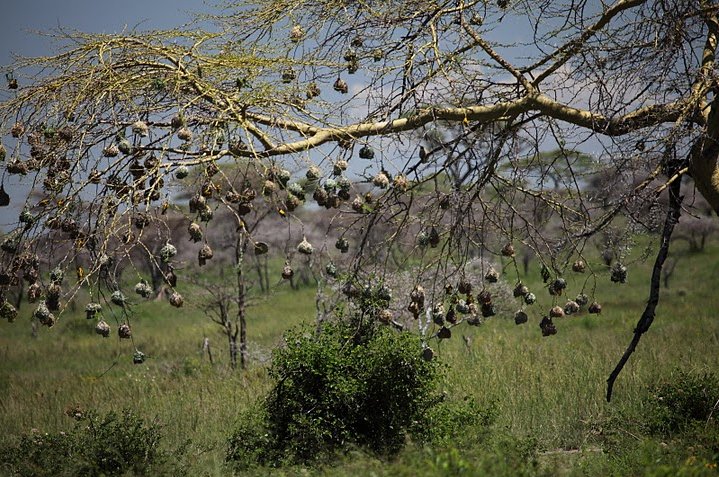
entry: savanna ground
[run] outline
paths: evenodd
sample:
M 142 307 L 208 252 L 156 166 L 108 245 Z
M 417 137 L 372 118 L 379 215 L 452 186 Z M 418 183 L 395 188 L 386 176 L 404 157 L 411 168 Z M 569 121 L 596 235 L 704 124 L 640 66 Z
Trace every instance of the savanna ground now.
M 711 243 L 703 253 L 689 253 L 683 242 L 675 242 L 672 249 L 679 260 L 668 289 L 663 289 L 657 319 L 617 382 L 613 402 L 605 402 L 605 380 L 630 339 L 633 327 L 646 301 L 651 263 L 634 263 L 626 285 L 611 284 L 606 274 L 600 278 L 596 295 L 605 309 L 600 316 L 581 314 L 556 320 L 559 333 L 542 338 L 535 313 L 528 324 L 517 326 L 510 317 L 494 317 L 481 326 L 456 328 L 453 339 L 433 345 L 446 371 L 441 385 L 448 401 L 472 399 L 497 413 L 492 426 L 477 428 L 457 424 L 456 434 L 436 445 L 420 445 L 410 442 L 397 456 L 385 461 L 357 450 L 316 466 L 274 469 L 254 468 L 247 474 L 310 475 L 715 475 L 719 458 L 719 437 L 714 416 L 666 432 L 646 424 L 659 420 L 654 390 L 660 383 L 673 382 L 680 395 L 689 378 L 717 372 L 719 361 L 719 293 L 719 244 Z M 161 302 L 149 302 L 134 306 L 133 327 L 135 345 L 149 356 L 144 364 L 132 365 L 132 343 L 119 340 L 114 333 L 106 340 L 93 333 L 94 321 L 86 320 L 82 308 L 67 312 L 53 329 L 42 328 L 33 339 L 26 306 L 15 323 L 0 326 L 0 422 L 5 447 L 12 445 L 24 434 L 66 431 L 75 424 L 65 411 L 76 407 L 101 413 L 130 409 L 142 418 L 162 424 L 163 447 L 173 452 L 182 448 L 181 465 L 191 475 L 227 475 L 233 471 L 224 464 L 227 441 L 239 413 L 261 399 L 272 385 L 266 369 L 271 349 L 281 343 L 283 331 L 302 322 L 312 323 L 315 313 L 315 290 L 310 287 L 294 291 L 285 286 L 249 309 L 249 338 L 252 361 L 249 370 L 232 372 L 228 367 L 227 346 L 219 327 L 190 305 L 178 311 Z M 536 290 L 542 285 L 536 260 L 522 280 Z M 209 337 L 215 362 L 212 366 L 200 348 L 204 337 Z

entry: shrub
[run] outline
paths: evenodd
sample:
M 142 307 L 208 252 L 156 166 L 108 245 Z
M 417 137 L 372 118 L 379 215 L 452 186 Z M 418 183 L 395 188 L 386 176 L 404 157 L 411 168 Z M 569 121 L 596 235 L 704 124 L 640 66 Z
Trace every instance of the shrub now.
M 100 418 L 91 413 L 84 415 L 78 412 L 73 415 L 79 421 L 73 430 L 56 434 L 36 433 L 22 437 L 16 445 L 7 445 L 0 447 L 0 467 L 10 475 L 29 476 L 98 475 L 121 475 L 125 474 L 144 475 L 179 474 L 181 469 L 172 465 L 166 454 L 160 450 L 161 432 L 157 424 L 147 424 L 128 409 L 119 415 L 112 412 Z
M 661 381 L 650 390 L 649 410 L 647 423 L 651 432 L 662 434 L 668 434 L 680 431 L 689 425 L 697 421 L 704 422 L 719 413 L 719 409 L 715 409 L 719 400 L 719 378 L 714 374 L 709 372 L 701 373 L 680 371 L 667 379 Z
M 236 466 L 246 466 L 250 462 L 277 465 L 281 463 L 307 462 L 351 446 L 357 446 L 380 455 L 390 455 L 402 448 L 410 428 L 423 421 L 427 411 L 440 400 L 435 392 L 438 375 L 437 362 L 422 360 L 419 338 L 407 333 L 399 333 L 385 327 L 355 327 L 348 320 L 324 325 L 317 334 L 302 329 L 286 334 L 286 346 L 275 351 L 270 373 L 275 383 L 261 408 L 244 417 L 239 427 L 230 439 L 227 459 Z

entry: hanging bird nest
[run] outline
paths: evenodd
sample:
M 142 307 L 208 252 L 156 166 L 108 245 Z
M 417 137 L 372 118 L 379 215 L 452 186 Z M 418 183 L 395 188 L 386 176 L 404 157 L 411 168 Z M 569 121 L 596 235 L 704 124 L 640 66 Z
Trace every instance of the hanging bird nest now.
M 520 325 L 525 323 L 528 321 L 528 317 L 527 313 L 522 310 L 520 310 L 514 313 L 514 320 L 516 325 Z
M 550 317 L 544 316 L 539 326 L 540 326 L 543 336 L 546 337 L 557 334 L 557 331 L 556 327 Z
M 340 160 L 335 161 L 333 165 L 333 174 L 336 176 L 340 176 L 343 172 L 347 170 L 348 166 L 348 162 L 345 160 L 340 159 Z
M 391 310 L 387 309 L 383 309 L 379 311 L 377 315 L 377 319 L 381 322 L 385 324 L 389 324 L 391 322 L 393 318 L 393 314 Z
M 184 302 L 182 295 L 177 292 L 173 292 L 170 296 L 169 299 L 169 303 L 173 306 L 178 308 L 183 306 Z
M 204 266 L 207 260 L 212 259 L 214 254 L 212 249 L 206 242 L 198 252 L 198 260 L 199 266 Z
M 513 257 L 515 254 L 515 250 L 513 245 L 510 241 L 510 243 L 505 244 L 503 248 L 501 250 L 501 254 L 506 257 Z
M 96 314 L 102 311 L 102 306 L 98 303 L 97 303 L 92 302 L 87 304 L 85 308 L 86 316 L 87 319 L 91 319 L 95 318 Z
M 549 314 L 551 318 L 555 318 L 564 317 L 565 313 L 563 308 L 559 306 L 555 306 L 550 309 L 550 310 Z
M 113 143 L 106 146 L 102 151 L 103 156 L 110 158 L 111 158 L 115 157 L 119 155 L 120 151 L 117 145 Z
M 338 78 L 334 83 L 333 85 L 333 89 L 338 92 L 342 94 L 347 94 L 348 92 L 348 85 L 345 81 L 340 78 Z
M 177 132 L 177 137 L 181 140 L 187 142 L 191 141 L 193 138 L 193 133 L 189 128 L 185 127 L 181 127 Z
M 131 131 L 132 129 L 133 134 L 139 135 L 141 137 L 147 137 L 149 134 L 149 127 L 146 122 L 139 120 L 134 122 L 131 126 Z
M 347 253 L 349 249 L 349 242 L 345 237 L 341 237 L 336 240 L 335 247 L 342 253 Z
M 529 292 L 529 291 L 528 287 L 520 282 L 514 287 L 513 292 L 513 296 L 516 298 L 522 297 L 526 296 Z
M 338 271 L 338 270 L 336 266 L 333 262 L 329 262 L 325 267 L 325 271 L 327 275 L 334 278 L 337 277 Z
M 194 222 L 191 222 L 188 227 L 188 233 L 192 242 L 196 243 L 202 240 L 203 234 L 202 227 L 198 224 Z
M 383 172 L 378 172 L 373 178 L 373 184 L 378 187 L 383 189 L 388 187 L 388 186 L 390 182 L 388 176 Z
M 14 322 L 17 316 L 18 312 L 14 305 L 12 305 L 8 300 L 3 300 L 0 306 L 0 318 L 7 320 L 10 323 Z
M 312 82 L 307 85 L 306 92 L 306 96 L 308 100 L 314 99 L 316 97 L 320 96 L 321 92 L 320 88 L 319 87 L 316 83 L 317 82 Z
M 176 247 L 168 242 L 161 249 L 159 254 L 161 259 L 163 263 L 168 263 L 177 253 Z
M 124 323 L 118 327 L 118 335 L 120 339 L 130 339 L 132 334 L 131 329 L 131 328 L 128 323 Z
M 313 252 L 313 247 L 310 242 L 308 242 L 306 238 L 302 238 L 304 239 L 297 245 L 297 251 L 302 254 L 307 255 L 311 255 Z
M 292 268 L 288 262 L 286 262 L 283 268 L 282 273 L 282 278 L 286 280 L 288 280 L 292 278 L 294 274 L 294 272 Z
M 95 332 L 100 335 L 106 338 L 109 337 L 111 330 L 110 326 L 103 320 L 101 320 L 96 324 L 95 328 Z
M 472 286 L 471 282 L 465 279 L 461 279 L 458 284 L 458 292 L 465 295 L 470 295 L 472 291 Z
M 125 296 L 120 290 L 115 290 L 111 295 L 111 302 L 118 306 L 124 307 L 127 301 L 126 297 Z
M 311 165 L 308 169 L 306 173 L 306 178 L 311 181 L 320 179 L 322 176 L 322 172 L 320 168 L 315 165 Z
M 580 306 L 576 301 L 570 300 L 565 304 L 564 308 L 564 312 L 566 315 L 570 315 L 576 313 L 580 311 Z
M 611 270 L 611 274 L 610 278 L 612 282 L 617 283 L 626 283 L 627 277 L 627 267 L 619 262 L 615 262 Z
M 491 266 L 490 266 L 484 277 L 489 283 L 497 283 L 499 279 L 499 274 L 495 268 Z
M 576 260 L 572 265 L 572 270 L 577 273 L 584 273 L 586 270 L 586 265 L 584 261 L 582 260 Z
M 369 160 L 373 159 L 375 155 L 374 151 L 370 146 L 366 145 L 365 145 L 360 148 L 358 155 L 359 154 L 360 159 L 365 159 Z
M 409 183 L 405 175 L 398 175 L 393 178 L 393 188 L 399 192 L 403 193 L 407 191 L 409 187 Z
M 290 41 L 294 43 L 299 43 L 305 37 L 305 33 L 301 25 L 296 25 L 290 30 L 289 37 Z
M 581 307 L 585 306 L 588 304 L 589 298 L 587 295 L 580 293 L 575 299 L 574 301 Z
M 143 279 L 135 285 L 134 289 L 135 293 L 145 298 L 149 298 L 154 292 L 153 288 L 148 284 L 146 280 Z
M 175 171 L 175 177 L 180 180 L 185 179 L 189 174 L 189 168 L 183 165 L 180 165 Z

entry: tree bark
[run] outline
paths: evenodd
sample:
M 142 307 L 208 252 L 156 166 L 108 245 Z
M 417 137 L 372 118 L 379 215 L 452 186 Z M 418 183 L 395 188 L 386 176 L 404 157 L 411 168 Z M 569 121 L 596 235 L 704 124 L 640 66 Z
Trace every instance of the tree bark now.
M 690 163 L 689 172 L 695 182 L 697 188 L 710 205 L 716 214 L 719 215 L 719 145 L 712 138 L 708 138 L 703 143 L 703 147 L 694 154 Z
M 237 316 L 239 324 L 240 363 L 241 369 L 245 369 L 247 364 L 247 353 L 246 294 L 246 285 L 244 273 L 244 254 L 246 246 L 246 242 L 244 232 L 238 230 L 238 234 L 235 246 L 236 272 L 237 286 Z
M 706 122 L 705 136 L 693 146 L 689 163 L 689 172 L 694 179 L 697 188 L 717 214 L 719 213 L 719 89 L 716 80 L 710 83 L 710 78 L 714 77 L 716 51 L 719 44 L 719 19 L 716 14 L 705 16 L 705 22 L 708 28 L 708 32 L 702 55 L 702 66 L 693 93 L 697 96 L 707 96 L 710 92 L 714 94 L 711 103 L 705 106 L 703 112 Z M 705 101 L 701 102 L 700 107 L 705 105 Z M 706 6 L 707 2 L 702 2 Z

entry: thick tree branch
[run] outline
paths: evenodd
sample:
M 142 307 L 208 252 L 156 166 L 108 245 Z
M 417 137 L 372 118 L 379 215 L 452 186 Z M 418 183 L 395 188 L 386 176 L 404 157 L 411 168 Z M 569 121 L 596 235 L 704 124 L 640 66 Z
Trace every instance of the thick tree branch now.
M 328 142 L 344 140 L 355 140 L 359 138 L 378 135 L 385 135 L 414 130 L 434 121 L 466 122 L 465 121 L 488 123 L 500 121 L 506 118 L 533 111 L 539 112 L 547 116 L 589 129 L 608 136 L 620 136 L 642 128 L 669 122 L 675 122 L 686 113 L 686 104 L 682 101 L 643 107 L 621 116 L 610 117 L 566 105 L 556 101 L 545 95 L 541 94 L 534 96 L 527 96 L 511 101 L 503 102 L 492 105 L 479 105 L 456 108 L 434 108 L 421 110 L 418 114 L 393 120 L 370 123 L 361 123 L 340 127 L 317 129 L 316 133 L 310 137 L 262 151 L 246 151 L 245 156 L 268 157 L 289 154 L 311 149 Z M 702 120 L 694 117 L 697 122 Z
M 705 23 L 709 29 L 702 56 L 702 65 L 693 88 L 693 95 L 698 96 L 697 101 L 703 100 L 703 96 L 713 91 L 714 96 L 712 102 L 707 106 L 703 108 L 706 120 L 706 127 L 704 137 L 694 145 L 690 159 L 689 169 L 690 175 L 694 178 L 697 188 L 712 207 L 715 212 L 719 215 L 719 105 L 717 95 L 719 91 L 719 86 L 712 82 L 716 50 L 719 44 L 719 18 L 714 14 L 705 16 Z

